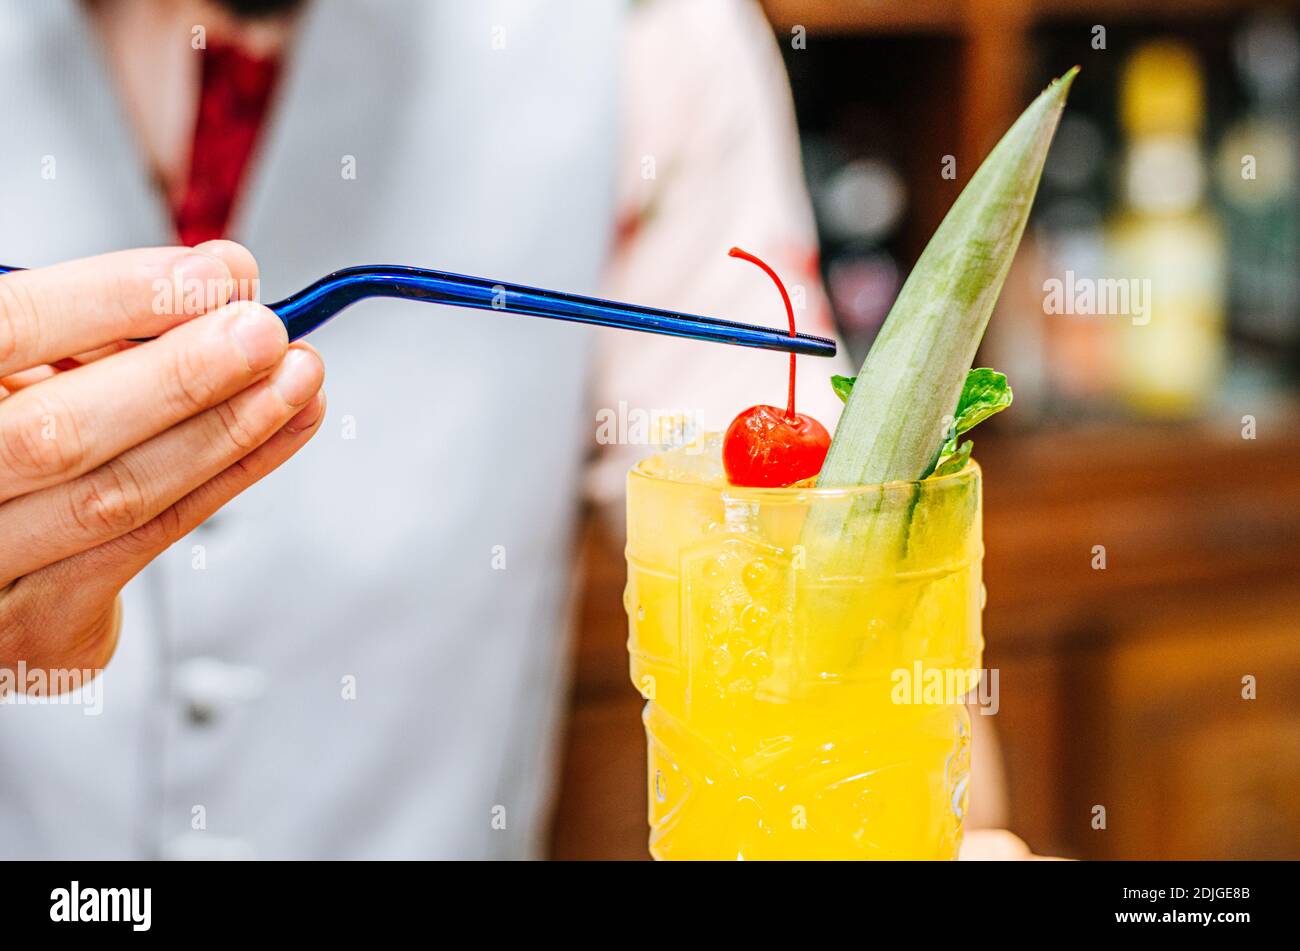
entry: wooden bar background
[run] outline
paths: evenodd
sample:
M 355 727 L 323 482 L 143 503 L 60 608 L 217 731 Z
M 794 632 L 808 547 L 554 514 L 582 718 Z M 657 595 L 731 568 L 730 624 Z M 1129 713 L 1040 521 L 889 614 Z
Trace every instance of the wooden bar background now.
M 986 663 L 1000 672 L 1001 710 L 994 718 L 1007 776 L 1009 826 L 1040 852 L 1087 858 L 1300 858 L 1300 602 L 1300 407 L 1286 403 L 1257 410 L 1258 439 L 1243 439 L 1236 414 L 1180 425 L 1111 424 L 1041 431 L 979 433 L 976 456 L 985 470 Z M 899 243 L 903 259 L 914 259 L 991 143 L 990 130 L 1004 129 L 1028 99 L 1035 30 L 1052 24 L 1215 23 L 1262 4 L 1238 0 L 763 0 L 778 36 L 802 24 L 812 45 L 877 36 L 869 75 L 905 116 L 907 140 L 924 154 L 956 153 L 959 181 L 936 185 L 932 168 L 906 170 L 912 202 Z M 575 647 L 575 676 L 551 846 L 556 858 L 646 859 L 644 748 L 639 697 L 626 678 L 623 554 L 596 520 L 587 519 L 580 543 L 585 570 Z M 797 58 L 834 89 L 868 74 L 868 63 L 855 73 Z M 1242 677 L 1256 677 L 1259 699 L 1242 700 Z M 1106 546 L 1106 570 L 1091 567 L 1096 544 Z M 1095 807 L 1105 807 L 1106 829 L 1092 828 Z M 1296 11 L 1298 0 L 1273 5 Z
M 986 665 L 999 669 L 1001 709 L 995 718 L 1008 780 L 1010 827 L 1040 852 L 1090 858 L 1300 858 L 1300 624 L 1300 468 L 1295 465 L 1300 413 L 1288 409 L 1260 419 L 1258 439 L 1242 439 L 1238 419 L 1170 427 L 1114 426 L 1067 432 L 981 436 L 978 455 L 985 472 Z M 583 536 L 584 577 L 570 718 L 552 851 L 556 858 L 645 858 L 645 758 L 639 697 L 627 679 L 622 556 L 599 522 L 589 518 Z M 1256 677 L 1259 699 L 1242 700 L 1242 677 Z M 1092 829 L 1093 807 L 1106 808 L 1107 828 Z M 1093 569 L 1095 545 L 1105 545 L 1106 569 Z

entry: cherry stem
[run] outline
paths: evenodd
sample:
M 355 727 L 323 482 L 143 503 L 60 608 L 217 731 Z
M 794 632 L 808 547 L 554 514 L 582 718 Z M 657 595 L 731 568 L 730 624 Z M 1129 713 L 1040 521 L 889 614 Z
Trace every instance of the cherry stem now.
M 777 273 L 766 263 L 756 256 L 737 247 L 732 247 L 728 252 L 730 256 L 748 261 L 762 269 L 776 285 L 781 295 L 786 310 L 791 337 L 796 336 L 796 328 L 792 302 L 786 288 Z M 796 417 L 795 404 L 796 356 L 792 352 L 789 356 L 789 378 L 786 417 L 792 420 Z

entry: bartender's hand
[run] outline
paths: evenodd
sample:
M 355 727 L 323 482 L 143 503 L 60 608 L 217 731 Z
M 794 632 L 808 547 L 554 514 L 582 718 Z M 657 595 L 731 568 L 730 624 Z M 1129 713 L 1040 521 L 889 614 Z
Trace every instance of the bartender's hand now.
M 316 352 L 302 344 L 289 345 L 283 325 L 266 307 L 234 298 L 256 278 L 256 264 L 248 251 L 230 242 L 212 242 L 196 247 L 133 250 L 0 276 L 0 669 L 101 669 L 115 651 L 118 593 L 128 580 L 227 501 L 279 466 L 311 438 L 324 415 L 323 366 Z M 156 335 L 158 339 L 134 346 L 124 341 Z

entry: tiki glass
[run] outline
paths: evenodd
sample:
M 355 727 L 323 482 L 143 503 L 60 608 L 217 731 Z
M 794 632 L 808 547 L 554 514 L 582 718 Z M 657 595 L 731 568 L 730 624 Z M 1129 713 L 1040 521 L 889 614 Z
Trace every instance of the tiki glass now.
M 627 606 L 631 680 L 647 701 L 643 715 L 647 736 L 650 851 L 659 859 L 955 858 L 967 799 L 970 722 L 954 685 L 981 666 L 981 493 L 979 468 L 972 462 L 959 472 L 922 482 L 839 489 L 752 489 L 727 486 L 719 474 L 717 438 L 711 436 L 702 447 L 675 450 L 642 462 L 628 476 Z

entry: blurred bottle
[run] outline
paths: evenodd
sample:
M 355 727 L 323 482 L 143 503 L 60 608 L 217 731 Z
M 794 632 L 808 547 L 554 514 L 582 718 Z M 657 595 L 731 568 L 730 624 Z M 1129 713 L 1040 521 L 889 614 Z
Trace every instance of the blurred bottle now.
M 1041 247 L 1045 270 L 1036 283 L 1037 303 L 1035 321 L 1042 330 L 1052 408 L 1059 413 L 1074 413 L 1078 405 L 1103 401 L 1112 388 L 1111 336 L 1104 322 L 1092 315 L 1067 312 L 1049 313 L 1044 288 L 1046 279 L 1066 280 L 1068 274 L 1094 282 L 1105 275 L 1104 214 L 1104 180 L 1106 141 L 1098 123 L 1084 112 L 1063 117 L 1043 178 L 1041 211 L 1034 234 Z
M 1215 396 L 1223 371 L 1225 352 L 1225 248 L 1220 222 L 1205 206 L 1206 170 L 1199 139 L 1204 117 L 1203 83 L 1198 61 L 1186 47 L 1166 40 L 1142 46 L 1125 65 L 1120 82 L 1121 124 L 1127 140 L 1123 162 L 1122 203 L 1106 227 L 1106 278 L 1092 287 L 1093 305 L 1114 330 L 1116 383 L 1120 396 L 1135 409 L 1155 415 L 1184 415 L 1196 412 Z
M 1235 334 L 1270 354 L 1300 351 L 1300 197 L 1296 185 L 1300 147 L 1297 124 L 1300 111 L 1300 45 L 1294 25 L 1281 14 L 1261 14 L 1248 21 L 1234 43 L 1235 61 L 1250 102 L 1247 114 L 1226 131 L 1217 156 L 1216 171 L 1230 241 L 1229 296 Z
M 822 238 L 828 295 L 851 357 L 856 361 L 865 356 L 901 287 L 901 270 L 887 247 L 906 207 L 906 188 L 898 171 L 882 156 L 850 157 L 839 149 L 816 140 L 806 147 L 805 160 Z

